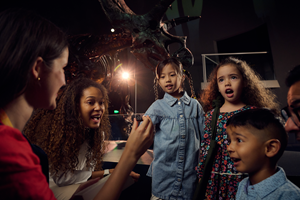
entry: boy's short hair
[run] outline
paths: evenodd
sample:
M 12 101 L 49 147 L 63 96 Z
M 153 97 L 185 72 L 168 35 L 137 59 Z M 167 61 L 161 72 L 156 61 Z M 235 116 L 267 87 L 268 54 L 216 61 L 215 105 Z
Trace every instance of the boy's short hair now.
M 282 155 L 287 145 L 288 137 L 283 125 L 273 112 L 271 110 L 263 108 L 258 108 L 256 109 L 251 109 L 244 111 L 243 111 L 232 116 L 227 122 L 227 127 L 230 126 L 238 127 L 243 126 L 249 126 L 249 125 L 259 130 L 266 130 L 266 133 L 270 140 L 271 139 L 277 139 L 280 141 L 281 145 L 280 149 L 276 156 L 272 157 L 276 163 Z
M 300 81 L 300 65 L 295 66 L 292 70 L 291 69 L 288 73 L 288 75 L 285 81 L 287 87 L 290 87 L 295 83 L 299 81 Z

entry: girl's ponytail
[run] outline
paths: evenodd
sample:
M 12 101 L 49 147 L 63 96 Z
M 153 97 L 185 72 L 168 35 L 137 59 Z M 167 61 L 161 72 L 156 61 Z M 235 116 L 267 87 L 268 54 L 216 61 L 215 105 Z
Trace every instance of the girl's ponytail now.
M 153 87 L 155 96 L 155 100 L 159 99 L 158 98 L 158 80 L 156 76 L 154 79 L 154 83 Z
M 191 92 L 191 98 L 196 98 L 195 91 L 194 90 L 192 77 L 189 71 L 188 71 L 184 69 L 183 68 L 183 72 L 187 77 L 188 79 Z

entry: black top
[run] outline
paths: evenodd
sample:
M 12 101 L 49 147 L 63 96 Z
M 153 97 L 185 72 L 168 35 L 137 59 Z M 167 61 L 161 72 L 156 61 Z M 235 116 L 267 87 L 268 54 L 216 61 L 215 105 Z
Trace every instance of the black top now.
M 42 171 L 45 176 L 48 183 L 49 183 L 49 167 L 47 154 L 38 146 L 34 144 L 31 144 L 31 143 L 25 135 L 23 133 L 23 135 L 27 140 L 29 143 L 31 147 L 33 152 L 38 156 L 40 160 L 40 164 L 42 168 Z

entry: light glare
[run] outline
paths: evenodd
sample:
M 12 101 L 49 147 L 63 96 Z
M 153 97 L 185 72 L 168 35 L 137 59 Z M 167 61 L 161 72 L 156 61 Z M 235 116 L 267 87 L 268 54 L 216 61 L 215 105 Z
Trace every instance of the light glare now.
M 123 72 L 122 77 L 124 79 L 129 79 L 129 73 L 125 72 Z

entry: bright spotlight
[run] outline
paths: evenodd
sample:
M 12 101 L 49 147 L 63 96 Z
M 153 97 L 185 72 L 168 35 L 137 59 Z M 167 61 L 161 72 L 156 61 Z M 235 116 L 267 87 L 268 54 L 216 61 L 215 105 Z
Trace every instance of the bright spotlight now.
M 128 80 L 129 78 L 129 73 L 125 72 L 123 72 L 122 77 L 124 79 Z
M 115 32 L 115 29 L 113 28 L 111 28 L 111 32 Z

